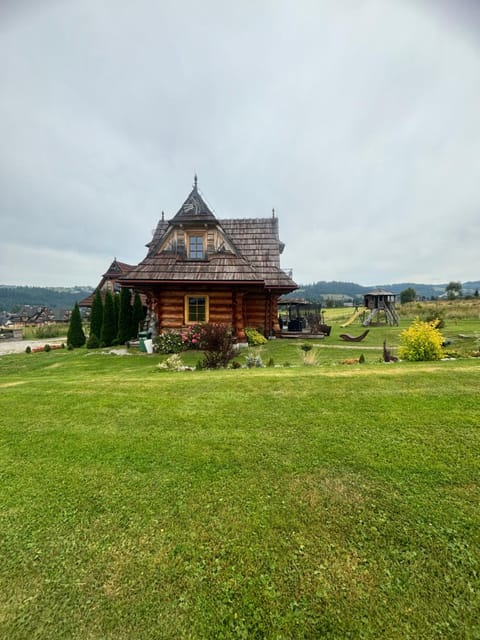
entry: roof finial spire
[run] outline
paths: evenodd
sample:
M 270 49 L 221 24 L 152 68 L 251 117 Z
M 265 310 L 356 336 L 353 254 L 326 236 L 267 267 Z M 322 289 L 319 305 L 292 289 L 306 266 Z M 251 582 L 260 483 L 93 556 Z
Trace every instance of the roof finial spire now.
M 195 172 L 194 177 L 194 189 L 197 190 L 198 182 L 197 172 L 196 174 Z
M 272 208 L 272 218 L 275 218 L 275 208 Z
M 165 219 L 165 214 L 163 210 L 162 211 L 161 216 L 161 220 L 164 221 Z

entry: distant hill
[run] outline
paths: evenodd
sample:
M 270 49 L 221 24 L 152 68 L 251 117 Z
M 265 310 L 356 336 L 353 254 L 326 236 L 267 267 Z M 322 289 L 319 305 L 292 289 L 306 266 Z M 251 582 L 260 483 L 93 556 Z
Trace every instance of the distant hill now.
M 296 298 L 301 297 L 313 301 L 322 301 L 327 299 L 338 300 L 351 298 L 355 301 L 363 302 L 363 295 L 375 288 L 385 289 L 397 294 L 410 287 L 414 288 L 418 296 L 427 298 L 438 297 L 444 293 L 446 284 L 432 285 L 428 284 L 408 283 L 384 284 L 366 287 L 352 282 L 328 281 L 320 281 L 312 284 L 301 285 L 299 289 L 286 296 Z M 67 288 L 27 287 L 29 286 L 0 285 L 0 311 L 12 312 L 26 305 L 35 306 L 44 306 L 54 309 L 71 309 L 76 301 L 83 299 L 93 291 L 95 287 L 79 286 Z M 476 290 L 480 290 L 480 280 L 462 283 L 464 295 L 473 294 Z
M 94 287 L 88 287 L 80 286 L 68 288 L 51 288 L 20 286 L 0 285 L 0 311 L 4 311 L 11 312 L 26 305 L 35 306 L 45 306 L 53 309 L 57 308 L 62 309 L 70 309 L 74 306 L 75 302 L 80 300 L 93 291 Z
M 434 298 L 443 294 L 448 283 L 435 285 L 428 284 L 414 283 L 379 284 L 374 286 L 364 286 L 350 282 L 326 281 L 321 281 L 307 285 L 301 285 L 299 289 L 292 293 L 287 297 L 301 297 L 313 301 L 320 301 L 330 298 L 334 299 L 340 296 L 346 296 L 357 300 L 361 300 L 364 294 L 374 289 L 378 288 L 385 289 L 393 293 L 398 294 L 409 287 L 413 288 L 418 296 L 427 298 Z M 462 283 L 464 295 L 473 294 L 476 290 L 480 290 L 480 280 Z

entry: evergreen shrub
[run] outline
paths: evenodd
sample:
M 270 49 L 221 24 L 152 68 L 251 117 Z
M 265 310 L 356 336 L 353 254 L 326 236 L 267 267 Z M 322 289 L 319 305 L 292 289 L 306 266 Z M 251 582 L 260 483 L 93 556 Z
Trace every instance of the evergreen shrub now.
M 131 302 L 131 291 L 125 287 L 121 289 L 120 295 L 119 308 L 118 330 L 117 339 L 119 344 L 125 344 L 129 339 L 133 337 L 133 312 Z
M 86 340 L 85 334 L 83 330 L 82 321 L 79 308 L 76 302 L 72 311 L 69 326 L 67 334 L 67 343 L 70 347 L 75 348 L 81 347 L 85 344 Z
M 110 291 L 106 291 L 103 311 L 103 316 L 102 327 L 100 337 L 100 342 L 102 346 L 107 347 L 111 346 L 116 337 L 117 333 L 115 311 L 115 304 L 114 299 Z
M 100 290 L 97 290 L 94 297 L 92 304 L 90 316 L 90 335 L 94 334 L 98 338 L 101 334 L 102 325 L 103 319 L 103 303 L 101 295 Z
M 137 291 L 134 296 L 134 300 L 132 310 L 132 327 L 131 338 L 136 339 L 143 323 L 145 318 L 145 311 L 142 305 L 140 296 Z
M 93 333 L 91 333 L 86 343 L 87 350 L 88 349 L 96 349 L 100 347 L 100 342 L 98 337 Z

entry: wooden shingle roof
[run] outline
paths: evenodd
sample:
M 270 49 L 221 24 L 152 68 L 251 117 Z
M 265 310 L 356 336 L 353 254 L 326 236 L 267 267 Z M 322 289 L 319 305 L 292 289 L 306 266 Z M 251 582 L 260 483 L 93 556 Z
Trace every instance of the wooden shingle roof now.
M 279 239 L 278 219 L 274 217 L 263 218 L 217 219 L 198 192 L 195 180 L 194 188 L 176 215 L 169 221 L 164 220 L 163 214 L 154 232 L 152 240 L 147 245 L 148 249 L 147 256 L 135 267 L 121 277 L 121 283 L 135 287 L 135 283 L 158 282 L 201 282 L 205 283 L 234 282 L 262 284 L 266 287 L 291 291 L 297 288 L 296 284 L 280 267 L 280 255 L 284 246 Z M 188 259 L 185 254 L 165 247 L 168 239 L 176 228 L 194 228 L 197 223 L 200 228 L 217 228 L 219 234 L 228 240 L 229 249 L 210 251 L 203 260 Z
M 208 260 L 184 260 L 179 256 L 171 254 L 159 254 L 147 257 L 132 271 L 125 276 L 122 280 L 135 281 L 175 281 L 216 282 L 220 281 L 253 282 L 262 282 L 262 278 L 258 274 L 245 260 L 229 253 L 211 255 Z
M 104 285 L 108 281 L 117 281 L 125 274 L 135 267 L 127 263 L 121 262 L 114 258 L 113 262 L 110 265 L 107 270 L 103 275 L 99 284 L 90 295 L 84 298 L 78 303 L 80 307 L 91 307 L 96 293 L 99 288 L 103 299 L 105 295 Z
M 174 217 L 170 222 L 171 224 L 198 223 L 216 223 L 217 221 L 213 213 L 208 206 L 199 192 L 197 186 L 197 180 L 195 176 L 195 181 L 193 189 Z

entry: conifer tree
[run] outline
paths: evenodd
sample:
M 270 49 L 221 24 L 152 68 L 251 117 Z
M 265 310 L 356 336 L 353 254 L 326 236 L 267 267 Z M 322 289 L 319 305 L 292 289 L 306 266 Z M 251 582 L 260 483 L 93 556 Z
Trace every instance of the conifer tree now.
M 119 325 L 120 305 L 120 294 L 115 292 L 112 296 L 114 304 L 114 312 L 115 332 L 115 336 L 114 340 L 116 343 L 116 340 L 118 332 Z
M 145 315 L 140 296 L 138 292 L 136 292 L 134 298 L 133 308 L 132 315 L 132 333 L 131 337 L 135 339 L 138 335 L 138 333 L 145 318 Z
M 131 293 L 127 287 L 122 287 L 120 294 L 118 330 L 118 344 L 125 344 L 132 336 L 132 316 Z
M 103 319 L 103 303 L 101 295 L 99 288 L 95 295 L 92 303 L 90 319 L 90 336 L 95 335 L 98 340 L 100 339 L 102 325 Z
M 116 330 L 114 300 L 111 291 L 106 291 L 103 309 L 103 317 L 100 341 L 103 346 L 111 346 L 116 337 Z
M 67 344 L 74 348 L 81 347 L 85 344 L 86 340 L 82 325 L 82 321 L 79 308 L 76 302 L 72 311 L 69 326 L 67 334 Z

